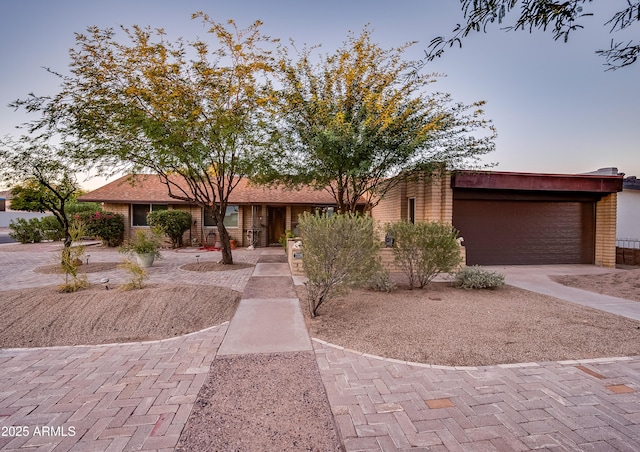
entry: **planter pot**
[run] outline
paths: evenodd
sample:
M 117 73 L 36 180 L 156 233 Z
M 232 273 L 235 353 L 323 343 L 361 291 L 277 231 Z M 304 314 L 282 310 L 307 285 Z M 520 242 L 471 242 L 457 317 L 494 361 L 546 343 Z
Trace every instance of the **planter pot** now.
M 230 247 L 232 250 L 237 248 L 237 241 L 233 239 L 231 240 L 230 241 Z
M 145 253 L 147 254 L 136 254 L 136 258 L 137 262 L 141 267 L 146 268 L 151 267 L 153 263 L 155 258 L 154 254 L 150 253 Z

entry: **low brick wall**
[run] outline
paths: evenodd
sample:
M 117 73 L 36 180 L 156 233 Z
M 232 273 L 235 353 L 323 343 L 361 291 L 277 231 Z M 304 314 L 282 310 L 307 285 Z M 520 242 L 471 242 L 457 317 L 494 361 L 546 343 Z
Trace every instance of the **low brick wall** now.
M 640 265 L 640 249 L 634 248 L 626 248 L 616 247 L 616 264 L 621 265 L 631 265 L 633 266 Z
M 287 240 L 287 253 L 288 261 L 292 275 L 295 276 L 303 276 L 304 272 L 302 258 L 302 250 L 294 248 L 294 244 L 298 241 L 302 240 L 299 238 L 291 238 Z

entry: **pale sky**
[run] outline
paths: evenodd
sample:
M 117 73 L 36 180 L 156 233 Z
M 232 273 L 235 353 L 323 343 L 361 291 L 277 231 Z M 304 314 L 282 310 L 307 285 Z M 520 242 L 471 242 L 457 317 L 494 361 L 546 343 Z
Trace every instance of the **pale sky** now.
M 461 48 L 449 49 L 442 58 L 428 64 L 426 71 L 447 74 L 432 87 L 466 103 L 478 100 L 486 100 L 486 116 L 494 122 L 498 132 L 495 152 L 487 156 L 485 161 L 498 163 L 494 170 L 505 171 L 555 173 L 581 173 L 612 166 L 627 174 L 640 176 L 640 161 L 638 154 L 640 62 L 626 69 L 605 72 L 602 59 L 595 54 L 596 49 L 607 47 L 612 37 L 603 25 L 612 13 L 626 5 L 626 0 L 601 0 L 584 7 L 597 15 L 583 20 L 586 29 L 574 33 L 567 44 L 554 41 L 551 34 L 500 31 L 497 26 L 487 34 L 479 33 L 466 40 Z M 0 0 L 0 135 L 20 135 L 14 127 L 29 118 L 8 108 L 7 104 L 32 92 L 38 95 L 56 94 L 59 81 L 41 67 L 48 67 L 64 74 L 68 69 L 68 51 L 74 44 L 74 32 L 84 32 L 87 26 L 96 25 L 101 28 L 137 25 L 164 28 L 170 37 L 190 39 L 207 36 L 201 23 L 190 19 L 192 13 L 202 10 L 218 21 L 233 19 L 242 27 L 258 19 L 264 22 L 263 31 L 286 42 L 291 37 L 299 44 L 322 44 L 321 53 L 331 53 L 346 38 L 348 31 L 360 32 L 368 22 L 374 31 L 372 39 L 386 49 L 411 41 L 419 41 L 407 56 L 419 59 L 433 37 L 448 34 L 463 18 L 459 2 L 452 0 L 325 0 L 321 1 L 281 0 L 220 1 L 216 0 Z M 100 180 L 82 181 L 85 188 L 94 188 L 105 182 Z

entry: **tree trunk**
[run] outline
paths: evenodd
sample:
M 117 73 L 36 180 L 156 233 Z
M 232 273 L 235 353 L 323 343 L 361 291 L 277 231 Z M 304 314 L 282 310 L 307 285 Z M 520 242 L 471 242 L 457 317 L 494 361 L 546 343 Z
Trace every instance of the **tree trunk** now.
M 233 260 L 230 242 L 230 236 L 223 223 L 224 217 L 218 213 L 216 213 L 216 220 L 222 256 L 221 262 L 222 264 L 231 265 L 233 264 Z

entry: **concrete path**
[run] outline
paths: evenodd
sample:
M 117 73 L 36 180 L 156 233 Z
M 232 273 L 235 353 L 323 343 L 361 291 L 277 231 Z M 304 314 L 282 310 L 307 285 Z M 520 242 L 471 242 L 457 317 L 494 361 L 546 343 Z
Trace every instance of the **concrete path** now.
M 506 283 L 510 285 L 557 298 L 630 318 L 636 320 L 640 320 L 640 302 L 628 300 L 566 286 L 552 281 L 548 276 L 557 275 L 594 275 L 625 270 L 619 270 L 588 265 L 549 265 L 547 266 L 519 266 L 487 267 L 486 268 L 506 275 Z

